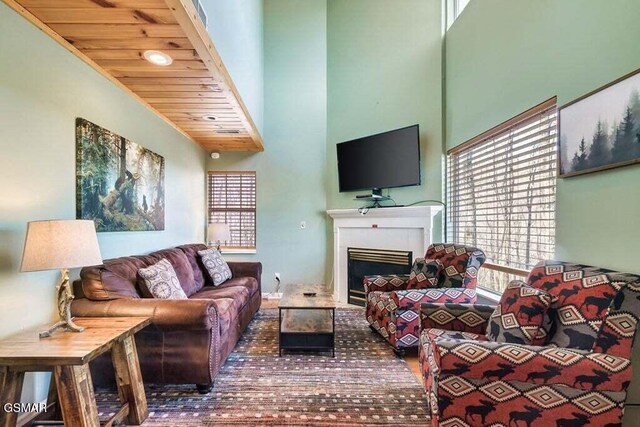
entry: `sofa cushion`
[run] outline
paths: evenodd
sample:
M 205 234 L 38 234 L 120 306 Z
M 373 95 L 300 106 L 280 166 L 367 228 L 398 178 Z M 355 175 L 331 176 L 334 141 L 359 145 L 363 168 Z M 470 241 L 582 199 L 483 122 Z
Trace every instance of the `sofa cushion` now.
M 239 307 L 243 307 L 251 298 L 256 292 L 258 286 L 254 278 L 242 278 L 240 279 L 233 279 L 218 287 L 206 286 L 198 292 L 189 297 L 192 299 L 208 299 L 229 298 L 233 298 L 241 303 Z M 233 281 L 237 283 L 228 283 Z
M 531 286 L 548 291 L 555 298 L 550 311 L 553 328 L 550 334 L 549 343 L 561 347 L 589 350 L 593 348 L 603 321 L 607 317 L 612 302 L 618 290 L 611 279 L 611 271 L 584 265 L 565 263 L 557 261 L 544 261 L 535 266 L 529 274 L 527 281 Z
M 249 289 L 249 295 L 252 296 L 259 291 L 259 285 L 257 281 L 254 277 L 236 277 L 227 281 L 221 285 L 216 288 L 219 289 L 224 289 L 230 287 L 240 286 Z
M 121 298 L 140 298 L 141 293 L 138 284 L 138 270 L 153 264 L 157 261 L 149 256 L 131 256 L 105 260 L 101 266 L 96 266 L 86 267 L 81 270 L 80 274 L 82 290 L 85 297 L 91 300 L 109 300 Z
M 220 252 L 214 249 L 203 250 L 197 252 L 200 257 L 209 275 L 212 280 L 213 286 L 218 286 L 227 280 L 232 278 L 232 274 L 228 265 L 220 253 Z
M 182 250 L 175 248 L 171 248 L 154 252 L 148 255 L 157 261 L 155 262 L 165 259 L 169 261 L 174 269 L 181 287 L 187 296 L 191 295 L 195 292 L 194 277 L 193 269 L 185 254 Z M 141 288 L 144 292 L 144 289 L 141 285 Z
M 414 289 L 435 288 L 438 284 L 438 278 L 442 270 L 442 264 L 437 260 L 427 260 L 423 258 L 417 258 L 414 262 L 411 269 L 406 289 Z
M 187 299 L 187 296 L 180 285 L 177 275 L 171 263 L 166 259 L 162 259 L 156 263 L 146 268 L 142 268 L 137 272 L 142 278 L 144 283 L 145 291 L 149 294 L 158 299 Z
M 534 288 L 519 280 L 513 280 L 507 287 L 503 293 L 500 301 L 490 319 L 487 328 L 487 335 L 492 341 L 522 344 L 543 345 L 546 339 L 550 324 L 548 310 L 552 302 L 552 295 L 542 290 Z
M 199 291 L 207 283 L 205 276 L 206 271 L 197 252 L 209 248 L 203 244 L 190 244 L 179 246 L 177 248 L 184 252 L 184 253 L 192 267 L 194 279 L 193 286 L 193 292 Z

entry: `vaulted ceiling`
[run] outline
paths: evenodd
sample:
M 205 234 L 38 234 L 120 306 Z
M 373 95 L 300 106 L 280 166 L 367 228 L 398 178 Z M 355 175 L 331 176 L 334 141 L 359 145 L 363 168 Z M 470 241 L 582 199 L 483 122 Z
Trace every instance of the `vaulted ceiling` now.
M 185 135 L 209 151 L 263 151 L 262 139 L 191 0 L 2 0 L 7 4 L 92 67 L 129 93 Z M 158 51 L 169 56 L 173 62 L 164 66 L 152 64 L 144 56 L 147 51 Z

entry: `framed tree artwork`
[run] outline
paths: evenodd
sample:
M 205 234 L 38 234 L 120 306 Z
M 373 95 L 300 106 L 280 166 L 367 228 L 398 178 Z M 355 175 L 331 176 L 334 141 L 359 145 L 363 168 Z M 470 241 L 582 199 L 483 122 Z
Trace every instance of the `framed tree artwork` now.
M 125 231 L 142 231 L 165 230 L 164 169 L 165 162 L 163 157 L 125 138 L 82 118 L 76 118 L 76 204 L 77 218 L 94 220 L 98 232 Z
M 640 70 L 637 70 L 559 108 L 559 139 L 558 172 L 560 177 L 569 177 L 633 164 L 640 163 Z

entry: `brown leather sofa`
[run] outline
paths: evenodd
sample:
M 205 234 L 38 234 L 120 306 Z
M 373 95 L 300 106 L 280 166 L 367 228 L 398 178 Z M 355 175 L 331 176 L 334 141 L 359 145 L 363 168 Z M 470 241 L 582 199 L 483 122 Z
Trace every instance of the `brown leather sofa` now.
M 153 323 L 135 336 L 144 383 L 195 383 L 201 393 L 206 393 L 211 389 L 215 377 L 250 321 L 261 306 L 261 263 L 247 262 L 228 262 L 233 278 L 218 286 L 214 287 L 196 251 L 208 248 L 201 244 L 190 244 L 155 252 L 148 255 L 123 257 L 104 261 L 103 265 L 82 268 L 79 280 L 74 282 L 75 299 L 72 304 L 72 315 L 88 317 L 149 316 Z M 187 300 L 163 300 L 145 297 L 139 284 L 138 269 L 154 264 L 164 257 L 170 261 L 188 298 Z M 108 355 L 92 362 L 92 375 L 95 385 L 113 384 L 114 378 L 111 361 Z

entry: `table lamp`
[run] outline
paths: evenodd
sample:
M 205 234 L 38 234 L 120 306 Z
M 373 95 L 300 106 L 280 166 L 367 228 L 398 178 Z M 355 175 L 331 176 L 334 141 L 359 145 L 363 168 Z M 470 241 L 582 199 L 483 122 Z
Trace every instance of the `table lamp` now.
M 224 223 L 208 223 L 208 241 L 217 243 L 216 249 L 220 252 L 220 242 L 230 240 L 230 229 L 228 224 Z
M 57 269 L 61 269 L 61 280 L 57 287 L 57 302 L 60 319 L 51 329 L 40 333 L 40 338 L 50 337 L 56 330 L 61 329 L 76 332 L 81 332 L 85 329 L 73 323 L 70 312 L 70 306 L 74 297 L 70 285 L 68 274 L 68 269 L 101 264 L 103 263 L 98 244 L 94 222 L 90 220 L 48 220 L 46 221 L 34 221 L 28 223 L 21 268 L 21 272 L 39 271 Z

